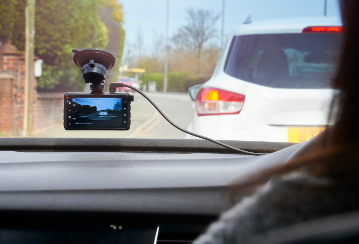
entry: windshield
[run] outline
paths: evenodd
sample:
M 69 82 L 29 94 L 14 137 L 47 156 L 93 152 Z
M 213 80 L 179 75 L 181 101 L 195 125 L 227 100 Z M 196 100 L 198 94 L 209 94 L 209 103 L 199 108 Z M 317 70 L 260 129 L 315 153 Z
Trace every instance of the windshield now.
M 196 139 L 176 129 L 165 120 L 146 99 L 129 87 L 116 87 L 116 94 L 129 94 L 135 98 L 129 107 L 123 97 L 104 98 L 87 96 L 94 88 L 109 93 L 111 83 L 123 83 L 140 90 L 150 97 L 173 122 L 191 132 L 219 140 L 286 142 L 300 142 L 308 140 L 325 129 L 332 95 L 331 80 L 335 74 L 342 36 L 339 8 L 336 0 L 321 1 L 303 0 L 217 0 L 213 1 L 201 0 L 68 0 L 62 1 L 36 0 L 0 1 L 0 137 L 130 138 L 179 139 Z M 116 61 L 113 67 L 106 67 L 97 60 L 85 65 L 73 62 L 74 53 L 89 48 L 104 50 L 113 55 Z M 100 72 L 101 83 L 92 84 L 84 79 L 86 71 L 93 68 Z M 81 123 L 82 127 L 66 128 L 65 122 L 70 126 Z M 83 130 L 94 123 L 99 127 Z M 311 34 L 303 31 L 313 27 Z

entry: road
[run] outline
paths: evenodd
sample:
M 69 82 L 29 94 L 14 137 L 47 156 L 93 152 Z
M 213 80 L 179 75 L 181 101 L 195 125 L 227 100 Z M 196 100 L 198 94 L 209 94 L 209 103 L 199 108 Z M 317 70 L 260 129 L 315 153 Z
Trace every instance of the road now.
M 150 98 L 156 103 L 159 107 L 174 123 L 183 128 L 186 129 L 193 119 L 194 115 L 194 109 L 192 106 L 192 101 L 187 93 L 149 93 Z M 158 115 L 155 122 L 146 128 L 140 133 L 133 137 L 142 138 L 151 138 L 174 139 L 181 139 L 185 138 L 186 134 L 182 132 L 175 128 L 166 121 L 161 115 L 157 113 Z
M 135 94 L 135 101 L 131 105 L 131 129 L 128 131 L 123 131 L 111 130 L 107 131 L 101 130 L 94 131 L 68 130 L 64 130 L 63 126 L 59 124 L 45 130 L 37 132 L 34 136 L 39 137 L 53 137 L 98 138 L 147 138 L 178 139 L 185 138 L 185 134 L 173 127 L 154 109 L 152 105 L 139 94 Z M 146 93 L 170 119 L 181 127 L 186 129 L 192 120 L 194 115 L 194 109 L 192 106 L 192 101 L 187 93 Z

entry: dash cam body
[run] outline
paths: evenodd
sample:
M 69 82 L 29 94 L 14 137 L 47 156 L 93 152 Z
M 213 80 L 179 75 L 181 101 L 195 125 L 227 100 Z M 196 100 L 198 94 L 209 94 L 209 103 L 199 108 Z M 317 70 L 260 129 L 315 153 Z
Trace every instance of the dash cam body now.
M 67 130 L 129 130 L 131 122 L 131 101 L 133 101 L 133 96 L 127 93 L 105 94 L 98 94 L 96 95 L 80 93 L 66 93 L 64 96 L 64 128 Z
M 73 49 L 73 61 L 82 71 L 85 83 L 91 83 L 90 88 L 92 93 L 73 93 L 69 92 L 64 95 L 64 128 L 67 130 L 129 130 L 131 122 L 131 103 L 135 98 L 127 93 L 116 93 L 116 90 L 109 93 L 103 93 L 106 75 L 106 71 L 112 68 L 116 62 L 115 58 L 111 53 L 97 49 L 87 49 L 79 50 Z

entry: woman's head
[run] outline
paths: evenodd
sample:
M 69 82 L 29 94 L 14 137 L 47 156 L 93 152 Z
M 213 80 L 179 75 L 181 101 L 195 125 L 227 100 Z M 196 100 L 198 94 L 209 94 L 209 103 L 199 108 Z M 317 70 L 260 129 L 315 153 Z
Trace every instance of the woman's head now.
M 344 38 L 341 57 L 339 61 L 339 65 L 337 74 L 331 85 L 335 88 L 339 90 L 339 92 L 334 98 L 332 108 L 337 107 L 339 111 L 336 114 L 336 124 L 333 129 L 333 133 L 328 137 L 328 145 L 356 144 L 359 143 L 359 131 L 358 127 L 359 123 L 359 0 L 340 0 L 340 4 L 342 19 L 344 30 L 343 34 Z

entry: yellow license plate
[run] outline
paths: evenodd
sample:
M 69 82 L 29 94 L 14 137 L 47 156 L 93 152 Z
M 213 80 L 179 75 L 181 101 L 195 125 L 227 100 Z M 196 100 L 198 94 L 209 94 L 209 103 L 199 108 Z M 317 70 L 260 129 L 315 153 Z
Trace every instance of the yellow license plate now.
M 288 142 L 299 143 L 304 142 L 309 140 L 313 137 L 317 135 L 321 132 L 325 130 L 325 127 L 289 127 L 288 130 Z

